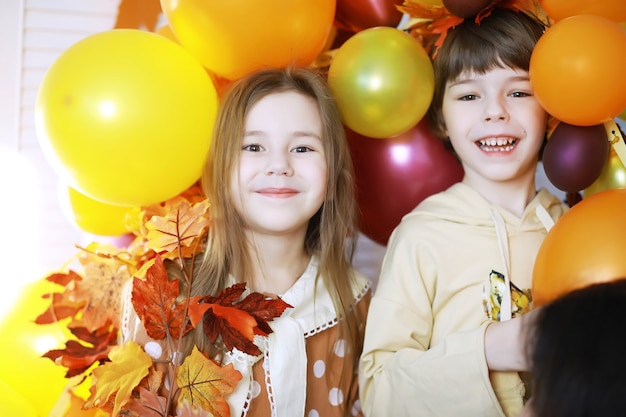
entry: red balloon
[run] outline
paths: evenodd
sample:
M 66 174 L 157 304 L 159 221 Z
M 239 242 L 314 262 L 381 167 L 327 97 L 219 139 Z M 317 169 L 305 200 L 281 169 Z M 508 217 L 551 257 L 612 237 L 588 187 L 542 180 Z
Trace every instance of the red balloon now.
M 338 28 L 353 32 L 357 32 L 368 28 L 380 26 L 396 27 L 402 18 L 402 14 L 396 7 L 396 5 L 401 5 L 404 0 L 337 0 L 335 16 L 335 24 Z
M 454 15 L 464 18 L 468 18 L 476 16 L 480 11 L 491 4 L 493 0 L 443 0 L 442 2 L 446 9 L 450 11 Z
M 560 122 L 553 131 L 544 149 L 542 160 L 547 177 L 554 186 L 563 191 L 570 192 L 577 192 L 590 186 L 600 175 L 608 160 L 610 147 L 604 125 L 584 126 L 578 126 Z
M 426 197 L 444 190 L 463 178 L 463 168 L 456 158 L 432 132 L 424 118 L 415 127 L 400 135 L 385 139 L 376 139 L 363 136 L 346 127 L 346 131 L 355 170 L 360 217 L 360 229 L 363 234 L 382 245 L 386 245 L 390 234 L 404 216 Z

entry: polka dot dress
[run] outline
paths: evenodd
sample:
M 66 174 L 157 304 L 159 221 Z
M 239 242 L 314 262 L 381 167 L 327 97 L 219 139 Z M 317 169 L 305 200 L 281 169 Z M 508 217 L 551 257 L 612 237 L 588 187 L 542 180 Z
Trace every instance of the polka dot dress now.
M 346 398 L 357 398 L 358 389 L 356 379 L 341 378 L 341 374 L 345 360 L 352 360 L 345 357 L 346 351 L 346 341 L 339 338 L 339 326 L 334 326 L 306 339 L 307 361 L 307 395 L 304 417 L 342 417 Z M 253 368 L 253 377 L 250 407 L 247 415 L 257 417 L 270 417 L 271 415 L 262 361 L 258 361 Z M 349 415 L 363 417 L 358 399 L 347 405 L 350 411 Z M 358 305 L 359 309 L 367 308 L 369 301 L 369 295 L 360 300 Z

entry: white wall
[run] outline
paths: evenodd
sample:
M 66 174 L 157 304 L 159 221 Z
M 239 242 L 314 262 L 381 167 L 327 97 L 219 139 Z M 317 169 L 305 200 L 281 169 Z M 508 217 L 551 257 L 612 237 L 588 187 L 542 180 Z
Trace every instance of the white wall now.
M 74 244 L 83 244 L 92 239 L 76 228 L 62 213 L 57 196 L 57 177 L 40 150 L 35 130 L 34 119 L 35 102 L 38 88 L 49 66 L 65 49 L 86 36 L 113 28 L 120 0 L 0 0 L 0 135 L 0 255 L 3 262 L 3 271 L 0 278 L 3 290 L 0 294 L 0 308 L 10 308 L 9 302 L 15 299 L 21 284 L 35 281 L 52 272 L 60 269 L 77 251 Z

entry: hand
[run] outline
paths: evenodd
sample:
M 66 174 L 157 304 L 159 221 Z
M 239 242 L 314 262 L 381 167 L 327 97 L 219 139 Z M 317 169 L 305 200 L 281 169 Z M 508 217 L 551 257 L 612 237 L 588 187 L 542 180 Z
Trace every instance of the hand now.
M 538 313 L 539 309 L 535 309 L 520 317 L 502 322 L 494 322 L 488 325 L 485 334 L 485 356 L 489 370 L 500 371 L 528 371 L 528 366 L 526 354 L 526 349 L 528 342 L 528 326 L 532 326 L 534 319 Z

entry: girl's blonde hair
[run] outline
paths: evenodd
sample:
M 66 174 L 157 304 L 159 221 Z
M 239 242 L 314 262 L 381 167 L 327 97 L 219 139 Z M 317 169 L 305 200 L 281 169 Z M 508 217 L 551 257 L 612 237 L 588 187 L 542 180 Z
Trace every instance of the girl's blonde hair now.
M 309 222 L 304 244 L 308 254 L 319 258 L 319 273 L 317 279 L 322 279 L 331 296 L 338 316 L 341 334 L 348 344 L 344 375 L 353 380 L 359 354 L 362 348 L 362 328 L 358 325 L 364 321 L 355 307 L 355 276 L 351 266 L 355 248 L 356 234 L 356 206 L 353 168 L 343 125 L 335 102 L 322 75 L 311 69 L 301 68 L 261 70 L 233 83 L 222 100 L 214 128 L 212 142 L 202 178 L 202 186 L 210 204 L 211 223 L 206 248 L 201 263 L 195 268 L 192 286 L 192 295 L 215 295 L 227 286 L 229 273 L 244 282 L 250 275 L 255 258 L 246 242 L 245 224 L 233 205 L 230 184 L 238 168 L 246 118 L 253 106 L 268 95 L 286 92 L 295 92 L 315 100 L 322 123 L 322 136 L 328 169 L 326 195 L 323 205 Z M 188 342 L 185 350 L 190 350 L 194 343 L 203 351 L 215 353 L 215 346 L 208 346 L 208 341 L 199 325 Z

